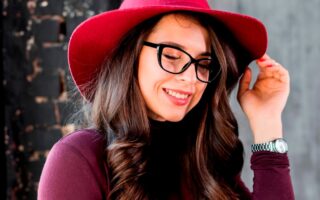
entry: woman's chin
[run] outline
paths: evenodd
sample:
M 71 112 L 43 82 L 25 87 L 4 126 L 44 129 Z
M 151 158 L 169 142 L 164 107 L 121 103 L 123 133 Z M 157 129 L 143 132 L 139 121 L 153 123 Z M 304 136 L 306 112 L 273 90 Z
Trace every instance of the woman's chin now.
M 167 115 L 162 117 L 163 121 L 176 122 L 180 122 L 178 121 L 184 120 L 182 119 L 186 116 L 184 115 L 172 114 L 174 115 Z
M 149 113 L 149 117 L 154 120 L 158 121 L 162 121 L 177 122 L 181 121 L 185 116 L 184 114 L 180 114 L 174 113 L 176 114 L 166 115 L 153 115 L 155 114 L 151 115 Z

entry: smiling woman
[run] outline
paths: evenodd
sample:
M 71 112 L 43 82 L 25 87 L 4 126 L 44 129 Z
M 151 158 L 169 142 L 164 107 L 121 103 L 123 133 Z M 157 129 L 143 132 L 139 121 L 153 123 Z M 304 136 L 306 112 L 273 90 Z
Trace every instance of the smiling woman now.
M 266 148 L 280 141 L 285 142 L 282 138 L 281 116 L 289 91 L 289 75 L 283 67 L 264 54 L 266 49 L 266 33 L 263 25 L 255 19 L 248 16 L 210 9 L 205 0 L 161 1 L 125 0 L 119 9 L 96 16 L 82 23 L 72 35 L 69 46 L 69 61 L 71 73 L 76 84 L 85 101 L 86 112 L 90 126 L 70 134 L 58 142 L 51 151 L 42 173 L 39 188 L 38 199 L 201 199 L 294 199 L 288 167 L 289 165 L 286 149 Z M 252 165 L 255 174 L 253 194 L 250 192 L 240 179 L 240 175 L 243 164 L 243 146 L 238 137 L 238 125 L 229 105 L 229 95 L 240 79 L 238 96 L 239 102 L 248 118 L 253 131 L 255 142 Z M 261 71 L 252 89 L 248 88 L 251 81 L 251 72 L 246 66 L 252 61 L 261 58 L 256 61 Z M 117 23 L 108 23 L 112 20 L 117 19 Z

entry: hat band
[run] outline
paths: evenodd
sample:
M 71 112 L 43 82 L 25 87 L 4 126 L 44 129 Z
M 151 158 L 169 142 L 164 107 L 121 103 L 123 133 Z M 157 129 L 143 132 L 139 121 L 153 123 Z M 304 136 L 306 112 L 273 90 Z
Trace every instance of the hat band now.
M 189 7 L 205 9 L 210 9 L 210 7 L 207 1 L 205 0 L 183 0 L 185 1 L 179 0 L 159 0 L 155 1 L 143 0 L 124 0 L 120 7 L 120 9 L 140 8 L 144 7 L 161 6 L 172 6 L 181 7 L 181 6 L 185 7 Z

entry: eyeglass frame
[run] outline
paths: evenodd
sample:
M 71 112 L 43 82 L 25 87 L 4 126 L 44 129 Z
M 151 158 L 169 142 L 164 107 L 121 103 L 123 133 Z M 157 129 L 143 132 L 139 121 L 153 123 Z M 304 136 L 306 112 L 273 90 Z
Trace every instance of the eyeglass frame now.
M 206 83 L 210 83 L 217 78 L 221 71 L 221 67 L 219 67 L 219 70 L 215 76 L 211 79 L 210 80 L 210 76 L 208 81 L 201 80 L 198 76 L 197 67 L 198 69 L 198 63 L 203 60 L 207 60 L 214 61 L 212 58 L 208 58 L 196 59 L 192 57 L 189 53 L 182 49 L 176 46 L 167 44 L 159 43 L 154 43 L 146 41 L 143 41 L 143 45 L 157 49 L 157 57 L 159 66 L 165 71 L 172 74 L 180 74 L 187 70 L 194 62 L 195 66 L 196 78 L 200 81 Z M 184 53 L 190 58 L 190 62 L 186 63 L 186 65 L 178 72 L 173 72 L 169 71 L 162 66 L 161 58 L 163 50 L 163 49 L 167 47 L 172 48 L 180 51 Z M 209 65 L 213 65 L 213 61 L 212 63 Z M 209 75 L 210 75 L 210 71 L 209 70 Z

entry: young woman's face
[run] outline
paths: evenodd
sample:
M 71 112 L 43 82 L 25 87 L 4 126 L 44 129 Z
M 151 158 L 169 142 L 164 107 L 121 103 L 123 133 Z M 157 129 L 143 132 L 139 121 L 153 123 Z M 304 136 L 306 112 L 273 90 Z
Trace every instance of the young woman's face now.
M 195 67 L 193 63 L 187 70 L 180 74 L 172 74 L 165 71 L 159 66 L 157 55 L 157 49 L 144 45 L 139 58 L 138 73 L 138 80 L 142 94 L 147 106 L 149 117 L 155 120 L 162 121 L 179 121 L 183 119 L 188 112 L 198 104 L 206 88 L 207 84 L 198 80 L 196 75 Z M 190 54 L 193 58 L 198 59 L 208 58 L 210 53 L 208 33 L 198 22 L 191 18 L 183 15 L 175 14 L 170 14 L 161 18 L 145 41 L 158 44 L 169 44 L 180 48 Z M 168 59 L 174 59 L 180 57 L 179 53 L 173 52 Z

